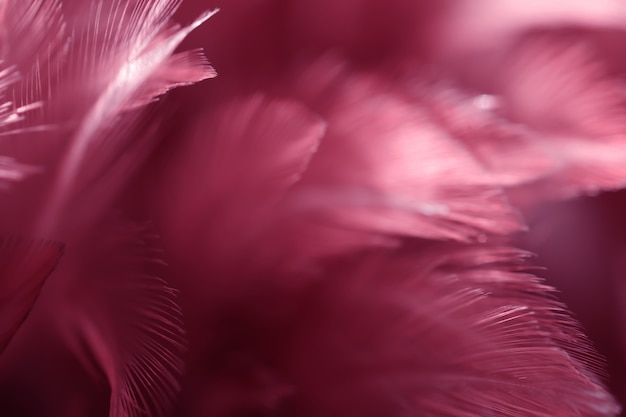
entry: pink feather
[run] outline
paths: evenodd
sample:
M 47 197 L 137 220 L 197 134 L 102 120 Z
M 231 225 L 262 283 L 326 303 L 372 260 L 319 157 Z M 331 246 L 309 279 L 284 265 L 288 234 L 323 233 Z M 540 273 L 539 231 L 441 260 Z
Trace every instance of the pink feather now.
M 271 236 L 284 220 L 280 215 L 287 191 L 298 183 L 315 153 L 325 130 L 325 124 L 320 118 L 295 101 L 270 99 L 258 94 L 248 97 L 239 98 L 225 104 L 209 118 L 198 120 L 190 130 L 190 137 L 174 155 L 168 153 L 163 188 L 158 190 L 156 203 L 167 238 L 173 245 L 171 249 L 185 259 L 199 257 L 216 265 L 236 263 L 242 251 L 249 251 L 250 263 L 275 261 L 276 255 L 270 253 L 272 248 L 259 246 L 259 242 Z
M 90 242 L 82 247 L 72 246 L 73 252 L 67 258 L 67 264 L 61 272 L 69 282 L 71 298 L 54 313 L 61 319 L 54 325 L 63 333 L 65 342 L 76 357 L 95 377 L 104 377 L 111 391 L 109 416 L 116 417 L 162 416 L 168 414 L 178 395 L 186 343 L 182 321 L 182 313 L 176 301 L 176 291 L 169 287 L 162 277 L 165 265 L 161 257 L 161 251 L 156 244 L 157 238 L 149 227 L 122 222 L 110 226 L 100 242 Z
M 35 172 L 46 173 L 23 190 L 16 191 L 12 204 L 30 207 L 20 215 L 13 214 L 38 235 L 59 234 L 70 222 L 71 212 L 93 217 L 113 200 L 102 201 L 102 206 L 88 205 L 80 196 L 101 179 L 124 184 L 126 171 L 120 171 L 108 165 L 124 151 L 126 160 L 132 159 L 138 169 L 150 146 L 135 147 L 128 133 L 138 126 L 138 110 L 175 86 L 185 85 L 214 76 L 214 72 L 199 51 L 173 53 L 186 35 L 211 16 L 214 12 L 205 12 L 189 26 L 181 27 L 171 22 L 171 18 L 180 2 L 171 0 L 121 2 L 117 0 L 93 2 L 45 0 L 32 0 L 23 2 L 8 2 L 3 8 L 3 17 L 8 22 L 2 40 L 8 65 L 1 95 L 16 98 L 0 107 L 0 126 L 4 116 L 7 137 L 0 145 L 0 153 L 15 163 L 5 177 L 22 178 Z M 108 194 L 112 199 L 117 195 L 110 186 Z
M 255 286 L 246 295 L 221 305 L 205 329 L 212 335 L 210 347 L 194 367 L 194 382 L 187 393 L 188 415 L 228 416 L 246 414 L 316 416 L 336 415 L 519 416 L 616 416 L 618 409 L 593 372 L 602 366 L 575 322 L 553 296 L 553 290 L 525 271 L 522 262 L 526 253 L 504 247 L 471 248 L 455 245 L 408 248 L 400 253 L 373 251 L 326 265 L 323 275 L 296 289 L 268 283 Z
M 328 132 L 301 183 L 294 191 L 293 204 L 300 204 L 301 210 L 315 213 L 321 220 L 346 228 L 387 234 L 437 239 L 472 240 L 487 232 L 505 234 L 522 229 L 523 225 L 502 194 L 500 186 L 476 161 L 473 155 L 433 119 L 424 101 L 410 98 L 397 86 L 381 77 L 348 71 L 329 61 L 322 61 L 298 81 L 298 88 L 315 109 L 327 119 Z
M 622 28 L 626 9 L 618 0 L 535 2 L 453 0 L 444 2 L 393 0 L 383 6 L 372 0 L 327 1 L 233 0 L 213 30 L 197 34 L 223 64 L 223 81 L 158 100 L 172 89 L 216 76 L 201 50 L 178 51 L 186 37 L 216 12 L 202 12 L 185 27 L 173 22 L 180 0 L 0 0 L 0 186 L 11 185 L 0 201 L 0 233 L 63 239 L 66 256 L 48 280 L 61 254 L 60 246 L 35 239 L 0 240 L 0 383 L 34 411 L 73 417 L 108 414 L 112 417 L 276 415 L 285 416 L 564 416 L 616 416 L 620 409 L 602 383 L 602 362 L 555 293 L 525 266 L 526 253 L 494 242 L 509 241 L 526 226 L 516 206 L 626 186 L 623 145 L 624 105 L 620 84 L 584 44 L 552 33 L 538 37 L 527 34 L 543 24 Z M 119 211 L 155 224 L 120 221 Z
M 76 27 L 67 68 L 64 73 L 67 78 L 64 88 L 69 89 L 73 109 L 77 103 L 86 103 L 85 110 L 75 122 L 67 150 L 60 162 L 56 179 L 37 227 L 44 231 L 53 230 L 54 225 L 77 183 L 80 170 L 89 164 L 89 158 L 101 158 L 102 145 L 111 140 L 112 126 L 121 126 L 120 119 L 128 109 L 143 105 L 155 99 L 153 94 L 159 94 L 176 85 L 186 84 L 214 76 L 212 69 L 197 55 L 190 55 L 185 59 L 170 59 L 171 55 L 187 35 L 215 13 L 206 12 L 188 26 L 182 28 L 169 22 L 179 2 L 170 0 L 136 1 L 125 3 L 114 1 L 89 6 L 87 11 L 78 6 L 71 9 L 70 24 Z M 114 149 L 122 147 L 125 141 L 118 138 Z M 192 71 L 184 70 L 186 66 L 196 69 Z M 89 16 L 84 27 L 85 15 Z

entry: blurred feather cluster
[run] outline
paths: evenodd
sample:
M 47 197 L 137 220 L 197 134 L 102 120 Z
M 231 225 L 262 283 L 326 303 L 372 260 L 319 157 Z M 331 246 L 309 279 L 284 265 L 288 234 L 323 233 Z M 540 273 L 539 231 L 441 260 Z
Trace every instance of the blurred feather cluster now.
M 626 61 L 621 57 L 626 34 L 626 3 L 615 0 L 199 0 L 0 0 L 0 415 L 31 417 L 407 417 L 596 417 L 621 415 L 618 397 L 626 399 L 626 383 L 618 376 L 626 363 L 626 262 L 626 240 L 607 227 L 598 232 L 594 225 L 604 215 L 619 220 L 626 199 L 620 194 L 596 195 L 626 187 Z M 593 341 L 542 275 L 549 275 L 581 318 Z M 609 367 L 594 345 L 608 355 Z M 618 249 L 599 250 L 600 242 Z

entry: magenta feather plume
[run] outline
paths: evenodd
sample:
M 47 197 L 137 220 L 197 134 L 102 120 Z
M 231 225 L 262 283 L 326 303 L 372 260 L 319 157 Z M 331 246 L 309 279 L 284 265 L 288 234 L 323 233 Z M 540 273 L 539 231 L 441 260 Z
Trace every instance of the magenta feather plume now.
M 626 349 L 605 361 L 594 345 L 608 346 L 586 316 L 597 304 L 574 305 L 586 329 L 560 300 L 561 294 L 538 276 L 568 271 L 573 277 L 554 281 L 564 289 L 575 287 L 583 274 L 557 255 L 590 249 L 587 234 L 566 244 L 559 232 L 570 218 L 556 219 L 545 206 L 626 187 L 626 103 L 622 83 L 626 67 L 616 55 L 626 35 L 626 8 L 619 0 L 531 2 L 476 0 L 309 1 L 273 0 L 216 2 L 208 0 L 0 0 L 0 415 L 22 416 L 199 417 L 275 416 L 280 417 L 377 416 L 480 417 L 607 417 L 620 415 L 621 383 L 615 357 L 626 359 Z M 535 258 L 524 247 L 539 249 Z

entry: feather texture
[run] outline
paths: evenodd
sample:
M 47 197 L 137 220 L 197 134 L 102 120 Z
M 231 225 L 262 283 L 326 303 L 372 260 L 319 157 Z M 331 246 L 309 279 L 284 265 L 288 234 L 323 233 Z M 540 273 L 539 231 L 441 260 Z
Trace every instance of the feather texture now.
M 614 189 L 624 186 L 626 179 L 624 152 L 619 151 L 626 146 L 626 100 L 621 91 L 621 82 L 609 76 L 602 63 L 595 59 L 592 49 L 579 40 L 552 36 L 526 40 L 511 60 L 503 77 L 505 85 L 503 90 L 506 108 L 512 118 L 520 120 L 542 134 L 549 150 L 559 162 L 561 168 L 549 180 L 546 186 L 550 194 L 567 197 L 588 193 L 594 193 L 601 189 Z
M 575 321 L 554 297 L 554 291 L 524 267 L 528 253 L 506 247 L 424 243 L 407 245 L 401 250 L 372 250 L 328 262 L 315 276 L 287 275 L 300 285 L 289 285 L 276 275 L 261 282 L 250 283 L 234 297 L 217 292 L 203 335 L 211 334 L 208 346 L 191 369 L 193 383 L 186 391 L 187 416 L 277 415 L 315 417 L 333 415 L 376 416 L 483 417 L 618 416 L 619 407 L 604 388 L 597 374 L 603 366 Z
M 5 154 L 0 159 L 0 186 L 5 187 L 8 183 L 22 180 L 33 174 L 41 172 L 41 168 L 28 163 L 21 163 L 20 159 L 8 154 L 12 149 L 6 144 L 8 136 L 49 130 L 50 126 L 46 125 L 41 113 L 46 101 L 50 99 L 50 91 L 52 80 L 57 74 L 55 68 L 64 53 L 64 24 L 61 14 L 61 4 L 54 0 L 33 0 L 21 2 L 3 2 L 0 18 L 0 154 Z
M 119 157 L 125 150 L 134 149 L 125 155 L 126 160 L 134 158 L 138 168 L 150 146 L 134 147 L 128 134 L 138 126 L 137 111 L 173 87 L 190 84 L 214 76 L 214 72 L 198 50 L 173 54 L 186 35 L 215 13 L 206 12 L 188 26 L 181 27 L 170 21 L 180 2 L 168 0 L 151 1 L 137 0 L 130 1 L 106 0 L 95 2 L 44 0 L 23 1 L 3 3 L 1 47 L 5 67 L 0 70 L 0 135 L 12 137 L 0 143 L 6 173 L 3 183 L 24 178 L 38 172 L 47 173 L 28 189 L 14 194 L 14 202 L 32 207 L 40 207 L 38 213 L 24 212 L 21 220 L 39 236 L 57 234 L 69 223 L 70 211 L 88 215 L 109 205 L 111 201 L 100 200 L 104 205 L 96 207 L 77 197 L 87 188 L 92 189 L 102 177 L 108 183 L 124 183 L 123 172 L 111 169 L 103 162 Z M 110 190 L 107 194 L 112 198 L 117 195 Z M 153 134 L 150 141 L 154 142 L 159 137 Z
M 182 325 L 182 313 L 176 302 L 176 292 L 167 285 L 162 277 L 164 266 L 159 248 L 155 245 L 156 237 L 147 226 L 127 227 L 126 223 L 122 228 L 116 227 L 98 244 L 88 246 L 88 251 L 75 249 L 72 259 L 73 267 L 69 273 L 76 279 L 75 300 L 65 311 L 65 321 L 58 324 L 66 336 L 71 349 L 85 367 L 98 375 L 104 374 L 111 390 L 110 417 L 162 416 L 169 412 L 178 393 L 186 342 Z
M 206 12 L 185 28 L 170 23 L 171 18 L 179 3 L 171 0 L 137 1 L 125 2 L 114 0 L 73 7 L 72 12 L 67 18 L 73 30 L 71 48 L 64 72 L 63 88 L 67 90 L 72 101 L 70 106 L 57 102 L 61 108 L 76 109 L 76 103 L 83 103 L 85 110 L 75 120 L 65 155 L 60 161 L 56 179 L 41 216 L 38 229 L 49 232 L 53 230 L 65 205 L 77 186 L 80 170 L 89 164 L 90 158 L 102 158 L 102 144 L 115 139 L 118 145 L 107 147 L 117 150 L 125 146 L 123 137 L 111 138 L 112 126 L 118 127 L 114 132 L 119 134 L 122 123 L 121 117 L 130 109 L 140 107 L 154 100 L 156 94 L 160 94 L 177 85 L 184 85 L 212 77 L 214 73 L 205 60 L 199 59 L 197 53 L 171 57 L 175 50 L 186 36 L 216 12 Z M 82 176 L 80 181 L 87 179 Z
M 619 411 L 594 375 L 599 363 L 577 325 L 551 294 L 553 290 L 531 275 L 521 270 L 520 261 L 526 254 L 513 249 L 494 247 L 454 247 L 449 245 L 415 253 L 409 249 L 404 255 L 375 254 L 368 258 L 341 264 L 330 272 L 334 278 L 312 287 L 294 320 L 293 338 L 283 353 L 286 369 L 279 372 L 292 382 L 293 393 L 282 404 L 296 414 L 306 416 L 355 415 L 500 416 L 522 417 L 535 416 L 615 416 Z
M 411 99 L 396 86 L 379 76 L 352 73 L 350 77 L 332 61 L 323 60 L 298 81 L 298 88 L 313 108 L 326 118 L 329 128 L 319 151 L 294 195 L 294 204 L 300 205 L 302 210 L 314 211 L 326 222 L 332 222 L 342 227 L 385 234 L 439 239 L 472 240 L 485 233 L 509 233 L 523 228 L 523 224 L 506 200 L 500 187 L 474 158 L 445 128 L 434 123 L 424 102 Z
M 463 142 L 490 173 L 493 179 L 505 187 L 524 186 L 521 191 L 513 190 L 516 199 L 528 204 L 543 199 L 568 198 L 622 187 L 626 180 L 624 168 L 624 135 L 626 131 L 626 100 L 622 95 L 620 82 L 608 73 L 602 62 L 596 58 L 592 48 L 579 37 L 553 33 L 524 38 L 515 49 L 502 59 L 494 94 L 471 96 L 460 88 L 436 86 L 419 92 L 430 97 L 432 114 L 459 140 Z
M 201 50 L 178 51 L 183 40 L 216 12 L 206 11 L 185 26 L 173 22 L 181 0 L 0 0 L 0 186 L 19 181 L 0 201 L 0 229 L 65 239 L 65 255 L 53 280 L 46 281 L 61 256 L 61 245 L 31 240 L 0 240 L 0 385 L 15 382 L 24 400 L 32 391 L 37 415 L 50 406 L 50 415 L 132 417 L 273 415 L 307 417 L 345 416 L 512 417 L 612 417 L 620 411 L 601 381 L 603 365 L 578 325 L 548 287 L 525 264 L 528 253 L 492 243 L 507 239 L 526 227 L 509 197 L 528 191 L 533 203 L 548 196 L 568 197 L 626 185 L 623 160 L 624 100 L 620 84 L 582 43 L 553 35 L 537 38 L 526 33 L 541 24 L 577 24 L 623 28 L 626 8 L 619 0 L 516 3 L 510 0 L 392 1 L 382 6 L 374 0 L 229 2 L 231 27 L 210 38 L 226 63 L 227 77 L 215 88 L 152 105 L 171 89 L 216 76 Z M 140 218 L 155 218 L 155 226 L 118 220 L 118 209 Z M 49 284 L 28 320 L 22 325 L 45 281 Z M 181 307 L 171 281 L 182 289 Z M 51 390 L 48 380 L 59 375 L 60 383 Z M 163 258 L 173 259 L 173 268 L 165 271 Z M 322 55 L 332 48 L 341 59 Z
M 438 84 L 432 87 L 416 88 L 416 94 L 428 101 L 431 117 L 457 140 L 470 151 L 480 165 L 489 172 L 490 177 L 505 188 L 528 184 L 555 174 L 563 164 L 549 151 L 549 145 L 543 142 L 538 133 L 523 125 L 510 123 L 501 113 L 502 99 L 499 95 L 485 94 L 472 94 L 457 87 Z
M 221 107 L 211 118 L 199 121 L 191 132 L 191 140 L 182 147 L 174 160 L 169 156 L 171 171 L 167 171 L 163 188 L 159 190 L 157 204 L 169 237 L 174 244 L 177 255 L 188 259 L 202 253 L 201 257 L 206 265 L 207 255 L 214 265 L 239 264 L 240 250 L 250 250 L 250 262 L 274 255 L 263 253 L 276 248 L 264 248 L 256 246 L 260 240 L 272 235 L 284 220 L 280 215 L 287 191 L 298 183 L 314 155 L 325 132 L 325 122 L 294 100 L 269 99 L 260 94 L 235 99 Z

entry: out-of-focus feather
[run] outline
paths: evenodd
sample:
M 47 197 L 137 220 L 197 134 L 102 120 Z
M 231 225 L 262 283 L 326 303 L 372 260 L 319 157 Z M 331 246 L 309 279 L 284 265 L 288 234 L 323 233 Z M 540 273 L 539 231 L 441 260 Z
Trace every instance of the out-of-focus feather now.
M 18 181 L 42 170 L 28 163 L 20 163 L 21 159 L 10 155 L 11 147 L 6 145 L 9 136 L 42 131 L 50 129 L 46 124 L 42 114 L 46 101 L 50 99 L 50 91 L 53 80 L 57 77 L 56 67 L 63 55 L 66 46 L 65 29 L 60 2 L 53 0 L 31 0 L 19 2 L 8 1 L 2 2 L 0 16 L 0 155 L 1 163 L 0 186 L 4 187 L 10 182 Z
M 111 389 L 110 417 L 137 417 L 147 415 L 161 416 L 168 413 L 178 393 L 186 342 L 182 325 L 182 313 L 176 302 L 176 292 L 159 276 L 165 271 L 160 251 L 155 244 L 156 238 L 147 226 L 133 226 L 126 230 L 117 225 L 99 242 L 93 242 L 88 251 L 74 247 L 72 275 L 78 278 L 74 301 L 67 308 L 64 322 L 59 324 L 67 336 L 68 345 L 88 370 L 104 374 Z
M 59 82 L 59 71 L 67 52 L 68 38 L 61 2 L 57 0 L 29 0 L 20 2 L 8 1 L 3 3 L 2 26 L 0 37 L 1 59 L 14 75 L 14 82 L 6 90 L 2 84 L 2 98 L 11 102 L 3 104 L 12 110 L 10 117 L 4 121 L 12 123 L 7 132 L 1 132 L 3 136 L 12 133 L 22 133 L 50 129 L 45 123 L 51 121 L 41 116 L 50 100 L 53 88 Z
M 305 416 L 346 415 L 356 416 L 377 415 L 405 416 L 410 415 L 478 417 L 483 416 L 537 417 L 560 416 L 616 416 L 620 410 L 595 375 L 602 366 L 578 326 L 551 294 L 553 290 L 523 270 L 519 262 L 526 254 L 509 248 L 487 247 L 457 247 L 445 245 L 419 253 L 409 250 L 403 255 L 375 254 L 339 264 L 328 272 L 334 278 L 321 281 L 308 290 L 290 324 L 279 331 L 288 338 L 275 337 L 274 342 L 258 342 L 277 365 L 275 371 L 292 389 L 273 410 Z
M 626 22 L 626 5 L 619 0 L 601 0 L 593 2 L 582 0 L 556 0 L 548 3 L 537 0 L 521 2 L 514 0 L 457 0 L 455 7 L 448 8 L 450 12 L 446 23 L 439 26 L 439 39 L 440 51 L 446 54 L 461 54 L 466 57 L 480 50 L 507 47 L 518 36 L 534 28 L 541 27 L 579 26 L 596 27 L 625 28 Z
M 621 82 L 611 77 L 588 45 L 583 44 L 580 40 L 556 35 L 544 35 L 526 40 L 515 51 L 502 72 L 503 110 L 509 117 L 535 131 L 544 144 L 546 151 L 558 164 L 558 170 L 534 187 L 539 194 L 560 198 L 622 187 L 626 184 L 626 100 Z
M 508 193 L 519 203 L 526 205 L 549 199 L 567 198 L 623 187 L 626 183 L 626 99 L 621 82 L 610 75 L 590 46 L 582 41 L 581 36 L 559 33 L 530 35 L 520 41 L 518 47 L 509 52 L 506 58 L 500 57 L 499 71 L 492 84 L 493 94 L 476 94 L 473 98 L 459 87 L 436 86 L 416 91 L 429 99 L 431 115 L 458 140 L 465 144 L 480 164 L 488 170 L 494 181 L 507 188 L 523 186 Z
M 9 88 L 19 80 L 19 75 L 14 67 L 4 67 L 0 73 L 0 98 L 2 102 L 0 106 L 0 127 L 5 129 L 9 126 L 20 120 L 21 120 L 21 113 L 20 109 L 16 109 L 14 104 L 8 97 Z
M 53 242 L 43 242 L 32 240 L 2 238 L 0 242 L 0 353 L 3 351 L 30 311 L 45 281 L 54 269 L 62 254 L 63 250 L 61 245 Z
M 482 239 L 486 233 L 504 234 L 523 229 L 523 224 L 502 193 L 499 182 L 475 161 L 475 156 L 433 120 L 424 101 L 408 99 L 404 93 L 374 76 L 348 75 L 333 62 L 322 61 L 296 80 L 296 95 L 322 115 L 321 119 L 295 102 L 254 98 L 227 104 L 209 120 L 197 122 L 202 130 L 193 134 L 204 141 L 190 141 L 174 160 L 157 204 L 167 228 L 168 242 L 186 259 L 199 251 L 209 251 L 214 262 L 240 265 L 236 260 L 240 249 L 249 246 L 248 252 L 265 259 L 282 259 L 293 264 L 305 264 L 320 257 L 372 246 L 394 246 L 399 236 L 463 240 Z M 320 150 L 314 153 L 321 138 Z M 262 241 L 272 244 L 258 245 Z
M 303 179 L 293 194 L 293 206 L 301 211 L 316 213 L 320 221 L 344 227 L 378 233 L 439 239 L 472 240 L 484 233 L 509 233 L 522 228 L 521 222 L 504 198 L 498 183 L 476 162 L 473 155 L 432 118 L 424 102 L 407 98 L 404 92 L 378 77 L 355 74 L 348 76 L 331 63 L 322 62 L 300 81 L 299 90 L 328 123 L 327 135 Z
M 437 85 L 433 88 L 418 89 L 418 94 L 429 102 L 429 110 L 434 120 L 449 132 L 455 139 L 464 144 L 475 157 L 478 163 L 487 170 L 495 182 L 505 187 L 516 186 L 533 182 L 553 174 L 560 168 L 561 164 L 549 151 L 549 145 L 542 142 L 539 134 L 520 124 L 513 124 L 499 113 L 501 105 L 501 98 L 495 95 L 483 94 L 470 94 L 452 86 Z
M 325 122 L 295 101 L 268 98 L 258 94 L 237 99 L 225 104 L 207 120 L 200 120 L 190 133 L 191 137 L 174 158 L 168 157 L 170 168 L 157 205 L 163 217 L 167 236 L 181 254 L 203 254 L 202 258 L 210 257 L 215 263 L 233 262 L 237 264 L 242 250 L 257 251 L 261 240 L 266 239 L 271 226 L 280 227 L 279 207 L 287 190 L 299 181 L 314 154 L 325 131 Z
M 521 43 L 503 69 L 502 81 L 505 109 L 516 121 L 525 123 L 535 128 L 573 136 L 590 136 L 609 139 L 616 135 L 623 135 L 626 128 L 626 103 L 621 84 L 607 73 L 601 61 L 595 57 L 592 47 L 579 40 L 557 35 L 545 35 L 531 38 Z
M 28 176 L 37 173 L 41 171 L 40 168 L 31 165 L 21 164 L 12 158 L 0 156 L 0 188 L 4 188 L 8 183 L 22 180 Z
M 0 42 L 2 46 L 2 59 L 14 66 L 20 73 L 25 74 L 31 71 L 36 67 L 51 63 L 63 56 L 67 42 L 67 37 L 65 21 L 63 17 L 61 0 L 28 0 L 26 1 L 7 1 L 3 2 L 1 15 L 2 27 L 0 31 Z

